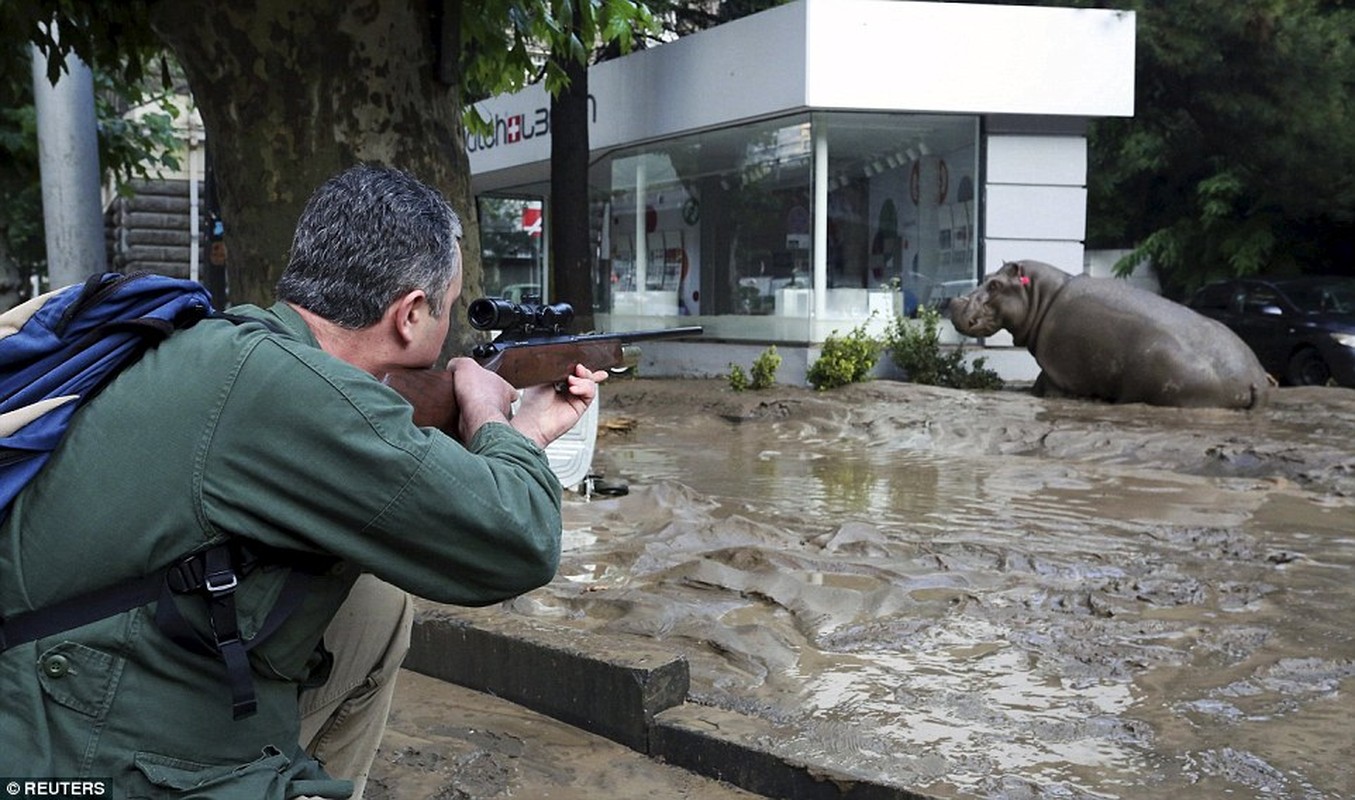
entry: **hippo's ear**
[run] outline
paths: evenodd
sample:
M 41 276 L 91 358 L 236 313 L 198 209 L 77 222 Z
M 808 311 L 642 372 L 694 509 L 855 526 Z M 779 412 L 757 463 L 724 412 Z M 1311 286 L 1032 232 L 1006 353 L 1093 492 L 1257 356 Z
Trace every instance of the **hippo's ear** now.
M 1020 285 L 1025 286 L 1030 285 L 1031 281 L 1030 277 L 1026 274 L 1023 266 L 1018 262 L 1014 264 L 1014 271 Z

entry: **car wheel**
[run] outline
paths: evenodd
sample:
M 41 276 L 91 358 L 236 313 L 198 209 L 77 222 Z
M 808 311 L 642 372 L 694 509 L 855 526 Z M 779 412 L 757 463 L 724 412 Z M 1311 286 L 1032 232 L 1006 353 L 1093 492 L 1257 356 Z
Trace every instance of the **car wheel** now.
M 1291 358 L 1287 367 L 1286 378 L 1289 384 L 1298 386 L 1309 385 L 1325 385 L 1331 380 L 1331 371 L 1316 350 L 1308 347 L 1295 353 Z

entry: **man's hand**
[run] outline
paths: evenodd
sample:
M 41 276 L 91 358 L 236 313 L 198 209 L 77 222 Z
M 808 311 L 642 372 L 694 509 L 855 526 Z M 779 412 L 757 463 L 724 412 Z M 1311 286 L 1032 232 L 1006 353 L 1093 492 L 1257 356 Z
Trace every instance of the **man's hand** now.
M 608 373 L 604 371 L 592 371 L 579 363 L 562 384 L 534 386 L 524 390 L 521 403 L 510 423 L 513 427 L 543 447 L 569 431 L 579 420 L 596 397 L 598 383 L 606 379 Z
M 457 409 L 457 432 L 462 442 L 469 443 L 480 427 L 491 422 L 509 423 L 512 414 L 511 407 L 517 396 L 517 390 L 499 375 L 482 367 L 472 357 L 451 358 L 446 369 L 453 374 L 453 388 Z
M 582 416 L 597 394 L 597 384 L 606 378 L 608 373 L 604 371 L 591 371 L 580 364 L 561 384 L 536 386 L 524 390 L 516 414 L 512 412 L 512 404 L 518 399 L 519 391 L 497 374 L 482 367 L 472 358 L 453 358 L 446 367 L 452 374 L 457 410 L 457 433 L 461 441 L 469 442 L 482 425 L 492 422 L 506 422 L 539 445 L 544 447 L 571 429 Z

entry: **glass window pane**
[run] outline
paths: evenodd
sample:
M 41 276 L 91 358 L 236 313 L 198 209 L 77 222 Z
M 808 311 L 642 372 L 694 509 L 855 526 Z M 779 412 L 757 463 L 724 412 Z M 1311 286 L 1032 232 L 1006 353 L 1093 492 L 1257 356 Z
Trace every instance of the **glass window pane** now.
M 482 261 L 484 272 L 484 292 L 486 296 L 503 297 L 519 303 L 529 296 L 541 299 L 543 282 L 543 202 L 541 197 L 507 197 L 486 195 L 478 198 Z
M 860 306 L 860 300 L 833 303 L 835 292 L 845 298 L 863 290 L 900 290 L 903 310 L 911 314 L 919 305 L 935 305 L 974 286 L 977 276 L 977 121 L 976 117 L 905 114 L 842 114 L 818 116 L 828 138 L 828 219 L 827 278 L 830 314 L 834 306 Z
M 610 291 L 602 309 L 620 317 L 702 316 L 707 334 L 766 339 L 805 339 L 808 307 L 794 292 L 807 294 L 812 273 L 811 131 L 806 115 L 799 116 L 707 132 L 619 152 L 608 160 L 610 190 L 600 234 L 599 265 Z
M 796 115 L 691 135 L 615 152 L 597 163 L 592 173 L 602 199 L 596 218 L 598 308 L 604 325 L 616 329 L 655 324 L 654 317 L 699 316 L 709 335 L 775 341 L 820 341 L 833 330 L 845 332 L 865 320 L 881 330 L 892 314 L 938 304 L 971 288 L 977 279 L 978 121 L 975 116 L 886 113 L 817 113 Z M 825 198 L 825 241 L 815 246 L 815 197 Z M 828 156 L 818 168 L 826 183 L 815 192 L 816 153 Z

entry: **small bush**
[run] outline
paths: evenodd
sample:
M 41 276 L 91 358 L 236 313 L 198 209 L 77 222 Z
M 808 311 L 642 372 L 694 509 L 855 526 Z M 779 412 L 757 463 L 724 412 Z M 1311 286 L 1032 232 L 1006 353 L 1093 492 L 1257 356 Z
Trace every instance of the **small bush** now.
M 768 389 L 776 384 L 776 373 L 782 361 L 782 357 L 778 354 L 774 344 L 762 352 L 754 362 L 751 369 L 751 388 L 755 390 Z
M 747 390 L 750 386 L 749 379 L 743 368 L 739 365 L 732 362 L 729 365 L 729 373 L 728 378 L 731 389 L 736 392 L 741 392 Z
M 883 346 L 897 366 L 907 374 L 908 379 L 916 383 L 966 389 L 1001 389 L 1004 383 L 996 372 L 987 368 L 985 358 L 976 358 L 971 366 L 964 362 L 962 348 L 941 349 L 939 332 L 941 316 L 936 309 L 923 307 L 919 310 L 917 318 L 921 325 L 912 325 L 904 318 L 896 316 L 887 331 Z
M 731 362 L 729 366 L 730 370 L 728 377 L 731 389 L 736 392 L 741 392 L 749 389 L 758 390 L 766 389 L 775 385 L 775 376 L 783 358 L 778 354 L 774 344 L 762 352 L 753 363 L 751 370 L 751 378 L 740 365 Z
M 866 380 L 878 361 L 882 346 L 880 341 L 866 334 L 865 325 L 860 325 L 844 337 L 839 337 L 836 330 L 825 340 L 819 357 L 810 367 L 807 373 L 808 382 L 817 390 L 826 390 Z

